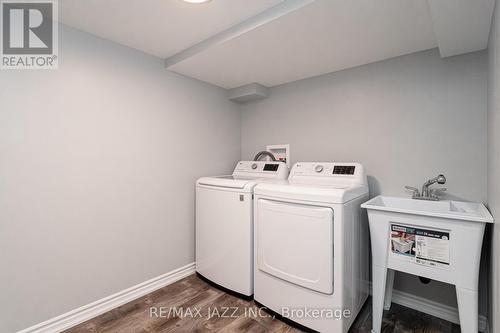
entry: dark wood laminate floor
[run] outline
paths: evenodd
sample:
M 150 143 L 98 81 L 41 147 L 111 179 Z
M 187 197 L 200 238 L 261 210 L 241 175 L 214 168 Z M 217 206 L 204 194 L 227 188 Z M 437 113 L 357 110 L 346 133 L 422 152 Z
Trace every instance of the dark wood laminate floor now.
M 245 315 L 245 311 L 257 311 L 258 308 L 253 301 L 246 301 L 228 294 L 206 283 L 196 276 L 192 275 L 177 282 L 122 306 L 64 332 L 71 333 L 96 332 L 103 333 L 190 332 L 256 332 L 293 333 L 302 331 L 270 316 Z M 390 311 L 384 311 L 383 333 L 459 333 L 460 329 L 458 325 L 397 305 L 393 304 Z M 353 333 L 369 333 L 371 329 L 371 305 L 369 299 L 350 330 Z M 159 312 L 162 307 L 167 310 L 172 307 L 187 309 L 193 309 L 191 313 L 185 311 L 182 316 Z M 201 309 L 201 316 L 195 312 L 194 308 Z M 152 308 L 157 310 L 156 314 L 151 315 Z M 218 317 L 215 308 L 220 310 Z M 213 316 L 209 318 L 209 310 Z M 222 312 L 227 309 L 223 317 Z

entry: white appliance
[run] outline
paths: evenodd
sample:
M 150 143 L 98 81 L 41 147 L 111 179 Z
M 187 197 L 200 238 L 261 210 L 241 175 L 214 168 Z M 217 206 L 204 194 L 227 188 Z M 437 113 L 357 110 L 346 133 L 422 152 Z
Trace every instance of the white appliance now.
M 281 162 L 255 161 L 239 161 L 231 175 L 199 178 L 196 184 L 196 269 L 199 274 L 211 281 L 227 289 L 245 296 L 251 296 L 253 292 L 253 188 L 260 182 L 285 181 L 288 175 L 288 170 L 285 163 Z
M 286 318 L 309 328 L 322 332 L 347 332 L 368 296 L 369 266 L 369 233 L 367 220 L 360 206 L 368 197 L 367 179 L 362 165 L 355 163 L 296 163 L 292 168 L 287 184 L 258 184 L 254 190 L 255 265 L 254 276 L 254 299 L 258 302 Z

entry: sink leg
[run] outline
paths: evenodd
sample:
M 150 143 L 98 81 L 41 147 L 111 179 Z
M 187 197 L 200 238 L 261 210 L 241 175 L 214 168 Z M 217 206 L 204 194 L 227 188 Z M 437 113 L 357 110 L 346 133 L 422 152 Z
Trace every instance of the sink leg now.
M 459 312 L 459 317 L 461 329 L 462 333 L 478 333 L 478 291 L 462 288 L 456 286 L 457 299 Z
M 373 282 L 372 287 L 373 296 L 372 303 L 373 301 L 372 332 L 375 333 L 379 333 L 381 332 L 384 302 L 385 291 L 386 287 L 387 269 L 386 267 L 381 267 L 374 265 L 372 267 L 372 278 Z
M 392 299 L 393 287 L 395 271 L 391 269 L 387 269 L 386 288 L 385 293 L 384 310 L 389 310 L 391 306 Z

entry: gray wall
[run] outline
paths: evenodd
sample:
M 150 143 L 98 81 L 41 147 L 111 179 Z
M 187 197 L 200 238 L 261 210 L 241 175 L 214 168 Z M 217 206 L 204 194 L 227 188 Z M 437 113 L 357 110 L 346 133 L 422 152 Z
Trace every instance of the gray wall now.
M 500 94 L 499 92 L 500 86 L 500 6 L 497 2 L 494 14 L 492 27 L 490 32 L 489 53 L 488 101 L 488 111 L 487 115 L 488 119 L 488 184 L 488 206 L 497 221 L 500 220 Z M 491 268 L 490 283 L 492 287 L 492 296 L 490 300 L 490 319 L 492 327 L 492 333 L 500 333 L 500 319 L 498 315 L 500 311 L 500 231 L 498 225 L 492 228 L 491 237 Z
M 369 178 L 371 195 L 382 193 L 388 195 L 409 195 L 402 190 L 404 185 L 419 186 L 427 179 L 441 172 L 447 176 L 450 197 L 479 201 L 486 201 L 486 120 L 487 64 L 486 51 L 442 60 L 436 50 L 431 50 L 288 84 L 271 89 L 269 99 L 242 106 L 242 157 L 246 159 L 269 144 L 291 144 L 291 161 L 357 161 L 365 165 Z M 450 305 L 456 305 L 454 287 L 436 282 L 426 285 L 421 284 L 417 278 L 399 275 L 396 280 L 395 288 Z M 483 295 L 480 312 L 485 313 L 486 303 Z
M 201 175 L 218 174 L 231 171 L 240 156 L 240 115 L 235 105 L 226 100 L 224 90 L 164 70 L 162 60 L 63 26 L 60 31 L 60 69 L 55 71 L 1 71 L 0 79 L 0 332 L 11 332 L 45 320 L 190 263 L 194 261 L 194 181 Z

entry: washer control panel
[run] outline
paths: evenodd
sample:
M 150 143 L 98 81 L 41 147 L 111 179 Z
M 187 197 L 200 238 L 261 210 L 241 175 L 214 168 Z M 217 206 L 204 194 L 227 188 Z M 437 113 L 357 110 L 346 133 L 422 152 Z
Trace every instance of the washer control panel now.
M 340 175 L 354 175 L 355 170 L 355 166 L 353 165 L 335 165 L 333 168 L 333 174 Z
M 288 169 L 285 163 L 277 161 L 240 161 L 236 166 L 233 172 L 233 176 L 247 177 L 256 178 L 269 178 L 286 179 L 288 175 Z

